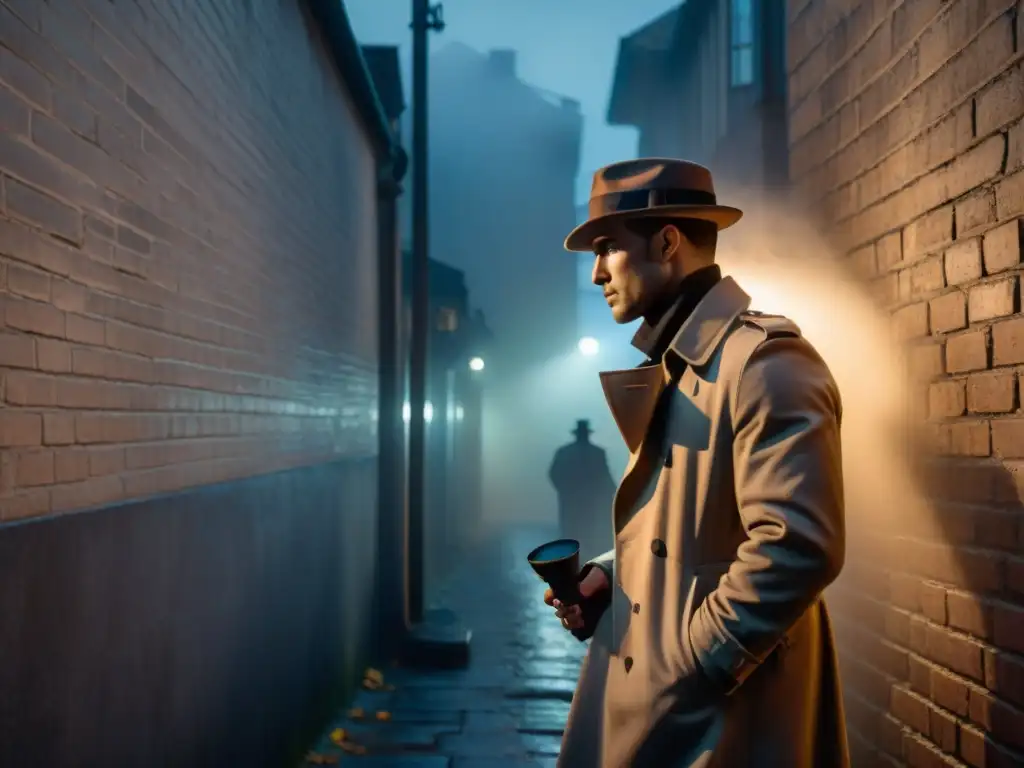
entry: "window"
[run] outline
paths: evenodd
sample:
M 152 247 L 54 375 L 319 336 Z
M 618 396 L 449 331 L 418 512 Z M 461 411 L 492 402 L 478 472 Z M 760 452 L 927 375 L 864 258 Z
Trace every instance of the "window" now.
M 437 329 L 442 332 L 453 332 L 458 329 L 459 321 L 458 313 L 455 309 L 447 307 L 441 307 L 437 315 Z
M 752 84 L 754 77 L 754 32 L 752 4 L 755 0 L 731 0 L 731 83 L 734 88 Z

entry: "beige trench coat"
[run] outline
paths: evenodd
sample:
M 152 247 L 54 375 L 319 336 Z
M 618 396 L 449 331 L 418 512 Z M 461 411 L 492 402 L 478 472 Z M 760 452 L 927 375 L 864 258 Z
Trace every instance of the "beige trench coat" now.
M 591 562 L 611 575 L 613 601 L 597 623 L 577 686 L 558 764 L 563 768 L 845 768 L 849 761 L 835 647 L 821 591 L 838 575 L 844 561 L 844 512 L 840 443 L 841 401 L 827 366 L 790 320 L 748 312 L 750 299 L 731 278 L 723 278 L 701 302 L 673 340 L 663 364 L 601 374 L 607 400 L 632 456 L 613 503 L 615 549 Z M 662 440 L 646 440 L 658 398 L 671 383 Z

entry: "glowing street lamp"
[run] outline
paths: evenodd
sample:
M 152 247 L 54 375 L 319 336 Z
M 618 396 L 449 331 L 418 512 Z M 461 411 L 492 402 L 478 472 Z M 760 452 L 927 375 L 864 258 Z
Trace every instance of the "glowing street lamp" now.
M 433 405 L 429 401 L 424 404 L 424 420 L 428 423 L 432 422 L 433 416 Z M 403 421 L 407 424 L 410 422 L 411 412 L 411 406 L 409 402 L 403 403 L 402 414 Z
M 481 357 L 472 357 L 469 362 L 469 368 L 473 371 L 478 372 L 483 370 L 485 366 L 484 361 Z
M 599 353 L 599 343 L 594 337 L 584 337 L 579 340 L 578 347 L 580 353 L 586 356 L 593 356 Z

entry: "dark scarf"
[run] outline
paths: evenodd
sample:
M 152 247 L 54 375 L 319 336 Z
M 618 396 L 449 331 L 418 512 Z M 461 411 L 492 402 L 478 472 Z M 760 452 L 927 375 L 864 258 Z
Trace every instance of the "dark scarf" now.
M 660 362 L 672 341 L 686 320 L 705 296 L 722 279 L 721 268 L 717 265 L 710 265 L 694 272 L 683 279 L 677 290 L 668 296 L 648 314 L 632 341 L 633 346 L 646 355 L 648 359 L 644 365 L 654 364 Z

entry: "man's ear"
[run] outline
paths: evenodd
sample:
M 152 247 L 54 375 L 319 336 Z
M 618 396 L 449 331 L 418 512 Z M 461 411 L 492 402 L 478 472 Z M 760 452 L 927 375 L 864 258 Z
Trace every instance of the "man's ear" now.
M 671 225 L 667 225 L 660 231 L 660 256 L 663 261 L 667 261 L 674 257 L 681 247 L 681 240 L 682 236 L 679 230 L 675 227 Z

